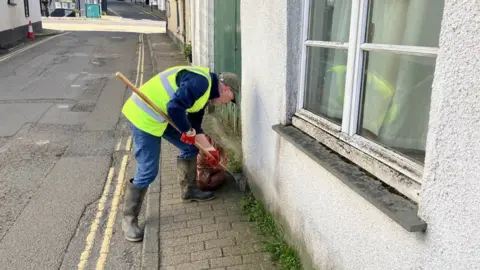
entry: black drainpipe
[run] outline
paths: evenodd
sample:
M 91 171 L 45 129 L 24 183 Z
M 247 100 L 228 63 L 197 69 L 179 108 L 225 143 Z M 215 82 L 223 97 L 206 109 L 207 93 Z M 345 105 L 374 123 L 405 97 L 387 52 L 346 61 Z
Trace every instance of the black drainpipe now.
M 183 31 L 184 45 L 188 45 L 186 43 L 186 20 L 185 16 L 186 12 L 186 1 L 188 0 L 183 0 L 183 13 L 182 11 L 183 15 L 182 14 L 183 18 Z

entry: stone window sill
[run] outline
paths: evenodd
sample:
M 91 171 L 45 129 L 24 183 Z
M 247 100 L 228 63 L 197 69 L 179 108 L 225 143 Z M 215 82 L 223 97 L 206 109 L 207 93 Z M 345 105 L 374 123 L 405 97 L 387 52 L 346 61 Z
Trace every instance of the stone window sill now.
M 308 156 L 331 173 L 346 185 L 373 205 L 397 223 L 408 232 L 420 232 L 426 230 L 427 225 L 423 220 L 418 217 L 418 205 L 414 202 L 365 171 L 358 166 L 326 147 L 322 144 L 299 129 L 293 126 L 275 125 L 271 128 L 281 136 L 291 143 Z

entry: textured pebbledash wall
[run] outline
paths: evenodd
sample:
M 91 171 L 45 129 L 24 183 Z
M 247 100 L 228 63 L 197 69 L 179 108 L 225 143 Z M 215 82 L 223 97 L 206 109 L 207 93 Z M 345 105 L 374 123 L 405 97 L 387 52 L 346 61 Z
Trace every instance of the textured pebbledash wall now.
M 427 236 L 428 247 L 424 269 L 480 269 L 480 102 L 480 1 L 462 0 L 447 0 L 445 6 L 445 10 L 440 39 L 440 50 L 437 63 L 432 96 L 423 190 L 421 194 L 420 212 L 430 226 Z
M 400 266 L 411 269 L 421 264 L 425 246 L 421 234 L 408 233 L 376 208 L 343 184 L 331 174 L 272 130 L 272 125 L 288 121 L 285 116 L 290 114 L 294 104 L 291 100 L 298 89 L 299 65 L 301 33 L 302 12 L 297 9 L 302 6 L 303 0 L 273 0 L 263 1 L 261 6 L 254 0 L 241 0 L 241 7 L 243 68 L 242 97 L 242 121 L 244 168 L 257 193 L 261 193 L 265 201 L 290 230 L 290 234 L 301 253 L 304 263 L 310 259 L 318 269 L 396 269 Z
M 288 228 L 290 236 L 300 251 L 308 269 L 480 269 L 480 232 L 477 228 L 480 223 L 480 174 L 480 88 L 480 6 L 477 1 L 459 0 L 446 0 L 439 55 L 433 92 L 424 187 L 421 197 L 421 213 L 428 223 L 428 231 L 424 233 L 409 233 L 337 179 L 330 173 L 272 130 L 271 125 L 288 122 L 295 107 L 295 96 L 298 88 L 302 17 L 301 7 L 304 0 L 264 0 L 261 5 L 257 0 L 241 0 L 242 53 L 242 137 L 244 160 L 244 169 L 255 191 L 280 218 Z

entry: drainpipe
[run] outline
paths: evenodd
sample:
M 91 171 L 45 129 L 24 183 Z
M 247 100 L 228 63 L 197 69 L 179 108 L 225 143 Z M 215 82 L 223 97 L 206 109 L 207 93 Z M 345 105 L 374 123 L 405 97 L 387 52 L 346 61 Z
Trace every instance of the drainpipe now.
M 183 10 L 182 14 L 183 18 L 183 31 L 184 45 L 188 44 L 186 42 L 186 20 L 185 15 L 186 17 L 186 0 L 183 0 Z
M 170 16 L 169 15 L 169 11 L 170 1 L 168 0 L 161 0 L 159 1 L 164 1 L 164 9 L 166 20 L 166 31 L 168 35 L 169 20 Z
M 196 25 L 196 21 L 199 11 L 198 12 L 198 7 L 194 1 L 195 0 L 189 0 L 190 14 L 190 29 L 189 27 L 190 35 L 190 42 L 193 43 L 192 46 L 192 65 L 194 61 L 193 60 L 195 54 L 193 48 L 193 47 L 197 40 L 198 39 L 196 35 L 194 26 Z

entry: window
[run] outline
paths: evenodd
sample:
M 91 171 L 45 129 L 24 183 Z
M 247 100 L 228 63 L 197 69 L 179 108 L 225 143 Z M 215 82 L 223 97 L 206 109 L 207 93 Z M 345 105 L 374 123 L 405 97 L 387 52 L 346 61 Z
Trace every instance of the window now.
M 306 0 L 304 19 L 305 26 L 302 59 L 302 77 L 297 116 L 306 115 L 322 123 L 319 128 L 326 125 L 341 135 L 337 136 L 351 140 L 358 141 L 357 145 L 369 145 L 377 149 L 388 149 L 389 160 L 396 159 L 411 167 L 423 167 L 425 152 L 432 85 L 439 42 L 439 36 L 444 4 L 444 0 Z M 378 155 L 379 159 L 387 160 L 382 155 Z

